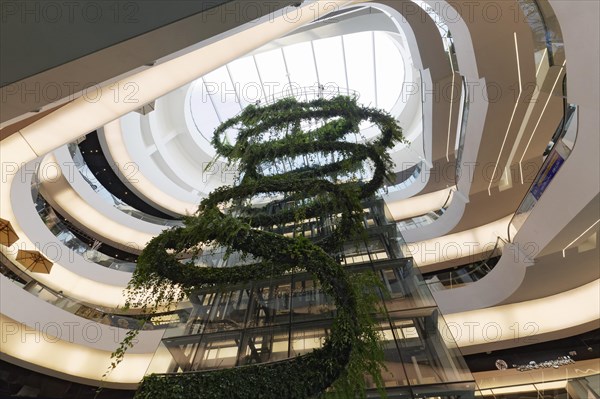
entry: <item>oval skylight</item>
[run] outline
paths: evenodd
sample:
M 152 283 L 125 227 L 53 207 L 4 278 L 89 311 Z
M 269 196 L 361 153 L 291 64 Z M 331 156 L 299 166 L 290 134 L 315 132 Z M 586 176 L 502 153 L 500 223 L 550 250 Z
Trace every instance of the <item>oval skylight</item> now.
M 326 92 L 332 95 L 337 93 L 356 95 L 360 104 L 391 111 L 400 99 L 405 78 L 405 64 L 399 48 L 393 37 L 386 33 L 369 31 L 306 41 L 253 54 L 236 60 L 202 77 L 191 84 L 186 96 L 185 113 L 187 127 L 198 144 L 205 149 L 216 127 L 222 122 L 236 115 L 248 104 L 265 104 L 290 95 L 302 98 L 300 94 Z M 209 153 L 215 153 L 211 145 Z

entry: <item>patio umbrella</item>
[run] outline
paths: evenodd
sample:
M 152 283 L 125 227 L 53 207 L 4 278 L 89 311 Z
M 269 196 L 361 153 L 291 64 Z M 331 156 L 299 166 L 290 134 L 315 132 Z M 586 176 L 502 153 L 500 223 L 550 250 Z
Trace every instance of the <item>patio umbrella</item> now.
M 2 219 L 0 217 L 0 244 L 5 246 L 9 246 L 15 243 L 19 238 L 15 232 L 11 224 L 8 220 Z
M 44 257 L 41 253 L 37 251 L 27 250 L 19 250 L 17 254 L 16 260 L 20 262 L 27 270 L 38 273 L 49 274 L 51 269 L 52 269 L 53 263 Z

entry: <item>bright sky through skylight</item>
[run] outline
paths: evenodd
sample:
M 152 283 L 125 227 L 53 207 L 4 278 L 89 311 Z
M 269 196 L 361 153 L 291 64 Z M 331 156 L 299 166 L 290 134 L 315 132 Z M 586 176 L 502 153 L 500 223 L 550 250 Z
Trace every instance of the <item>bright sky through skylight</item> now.
M 264 104 L 289 95 L 293 92 L 299 92 L 300 88 L 325 86 L 329 91 L 339 89 L 341 94 L 356 92 L 360 104 L 390 111 L 399 98 L 404 80 L 404 62 L 399 50 L 391 36 L 384 32 L 361 32 L 303 42 L 259 53 L 236 60 L 208 74 L 192 84 L 187 96 L 186 119 L 192 134 L 199 132 L 207 141 L 211 138 L 214 130 L 222 122 L 237 114 L 248 104 Z

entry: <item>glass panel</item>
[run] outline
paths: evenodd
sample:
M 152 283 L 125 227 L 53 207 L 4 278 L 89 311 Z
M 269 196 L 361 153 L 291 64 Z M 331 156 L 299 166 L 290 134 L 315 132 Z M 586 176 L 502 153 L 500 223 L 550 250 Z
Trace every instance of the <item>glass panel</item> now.
M 58 240 L 73 252 L 70 256 L 76 254 L 81 256 L 87 261 L 112 269 L 132 272 L 135 268 L 135 263 L 121 260 L 105 254 L 95 249 L 102 247 L 101 242 L 99 247 L 93 246 L 89 243 L 84 242 L 71 231 L 69 226 L 65 225 L 54 211 L 39 193 L 35 200 L 40 217 L 51 232 L 55 235 Z
M 383 336 L 384 346 L 384 363 L 387 370 L 382 370 L 382 376 L 385 387 L 405 386 L 408 385 L 406 376 L 398 348 L 396 344 L 396 338 L 390 326 L 389 322 L 386 320 L 381 322 L 381 332 Z M 368 380 L 368 387 L 375 388 L 374 382 Z
M 207 142 L 207 146 L 210 142 L 212 133 L 216 127 L 220 124 L 219 118 L 212 104 L 211 99 L 208 94 L 205 85 L 201 79 L 192 83 L 192 86 L 190 90 L 189 105 L 191 121 L 193 125 L 196 129 Z
M 257 327 L 291 322 L 290 321 L 291 276 L 270 281 L 257 283 L 249 300 L 249 312 L 247 324 L 248 327 Z
M 243 365 L 260 363 L 288 359 L 289 333 L 289 325 L 272 328 L 251 330 L 245 333 L 240 352 L 239 365 Z
M 471 379 L 467 366 L 453 342 L 449 346 L 447 328 L 437 309 L 431 308 L 408 312 L 394 312 L 389 314 L 394 328 L 394 333 L 397 338 L 406 372 L 411 385 L 419 385 L 461 381 L 467 381 Z M 444 335 L 439 331 L 445 331 Z
M 277 49 L 258 54 L 255 57 L 264 88 L 268 99 L 272 99 L 275 94 L 283 92 L 289 85 L 289 80 L 287 76 L 286 67 L 281 49 Z
M 264 93 L 253 57 L 246 57 L 234 61 L 227 65 L 228 67 L 239 95 L 242 106 L 245 106 L 251 103 L 253 104 L 260 100 L 264 101 Z
M 241 109 L 237 101 L 237 96 L 227 70 L 226 67 L 221 67 L 207 74 L 203 78 L 204 84 L 221 121 L 225 121 L 239 113 Z
M 375 32 L 375 61 L 376 73 L 377 95 L 377 107 L 389 110 L 394 106 L 402 90 L 405 74 L 404 65 L 404 61 L 398 49 L 386 32 Z
M 329 334 L 331 323 L 330 321 L 317 323 L 301 324 L 292 326 L 291 334 L 290 357 L 294 357 L 300 355 L 311 352 L 314 349 L 321 348 L 328 333 Z
M 171 353 L 166 346 L 164 342 L 161 342 L 158 347 L 147 370 L 146 369 L 146 374 L 157 373 L 173 372 L 182 371 L 177 363 L 174 359 Z
M 377 271 L 385 288 L 387 289 L 389 296 L 386 305 L 389 311 L 394 311 L 404 309 L 409 309 L 435 306 L 435 303 L 427 286 L 420 275 L 419 271 L 414 269 L 412 262 L 403 261 L 399 261 L 392 265 L 374 265 Z
M 221 333 L 206 335 L 202 336 L 201 342 L 189 352 L 192 359 L 192 365 L 194 370 L 221 368 L 229 368 L 235 366 L 237 361 L 239 344 L 241 340 L 240 333 Z
M 358 91 L 360 95 L 359 99 L 359 103 L 363 105 L 372 106 L 376 106 L 374 74 L 374 62 L 372 32 L 362 32 L 343 36 L 349 87 L 349 88 Z
M 344 64 L 344 59 L 342 47 L 342 40 L 340 36 L 330 38 L 315 40 L 313 43 L 318 71 L 319 83 L 326 87 L 330 86 L 333 88 L 347 88 L 346 75 Z
M 205 332 L 209 333 L 219 331 L 243 329 L 249 302 L 249 298 L 250 292 L 249 288 L 245 288 L 216 294 L 210 313 L 206 314 L 206 319 L 209 320 L 205 327 Z
M 284 47 L 283 49 L 285 56 L 288 69 L 292 83 L 300 87 L 316 87 L 318 83 L 311 43 L 309 42 L 304 42 Z
M 292 320 L 295 322 L 310 320 L 316 320 L 328 318 L 332 318 L 335 310 L 335 306 L 331 300 L 322 290 L 318 282 L 314 282 L 309 274 L 303 274 L 300 276 L 296 276 L 294 280 L 292 296 Z

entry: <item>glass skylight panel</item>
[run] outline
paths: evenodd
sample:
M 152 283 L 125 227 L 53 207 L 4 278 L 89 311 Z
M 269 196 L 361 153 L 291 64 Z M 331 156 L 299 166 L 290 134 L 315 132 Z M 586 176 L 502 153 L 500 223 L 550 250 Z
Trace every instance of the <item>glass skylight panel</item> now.
M 373 47 L 373 41 L 372 32 L 362 32 L 343 36 L 346 65 L 348 76 L 349 88 L 358 91 L 360 95 L 359 102 L 363 105 L 376 107 Z
M 220 122 L 211 101 L 206 92 L 206 89 L 201 78 L 192 84 L 191 93 L 189 100 L 189 106 L 191 121 L 195 128 L 206 140 L 210 142 L 213 132 Z
M 318 95 L 318 84 L 324 85 L 324 95 L 330 97 L 336 94 L 337 88 L 348 89 L 358 93 L 360 105 L 376 107 L 390 111 L 401 94 L 404 80 L 404 62 L 399 49 L 394 43 L 394 38 L 383 32 L 361 32 L 352 34 L 298 43 L 238 59 L 206 75 L 194 84 L 189 101 L 192 122 L 206 139 L 210 140 L 215 128 L 222 122 L 236 115 L 249 104 L 265 104 L 286 96 L 293 95 L 303 101 L 314 98 Z M 363 135 L 349 135 L 346 139 L 351 142 L 362 141 Z M 292 88 L 309 88 L 307 95 L 289 89 Z M 226 132 L 228 141 L 233 142 L 235 132 Z M 365 120 L 360 126 L 361 130 L 367 129 L 371 124 Z M 317 128 L 304 121 L 303 128 L 308 129 Z M 345 89 L 339 94 L 348 94 Z
M 393 107 L 402 91 L 402 87 L 404 80 L 404 64 L 403 59 L 398 49 L 388 34 L 381 32 L 375 32 L 375 61 L 376 73 L 377 95 L 377 104 L 379 108 L 389 110 Z
M 255 55 L 256 61 L 265 92 L 268 98 L 267 102 L 272 101 L 275 94 L 276 98 L 281 98 L 281 95 L 277 96 L 279 94 L 290 87 L 289 80 L 287 76 L 286 68 L 281 49 L 276 49 Z
M 310 42 L 304 42 L 288 46 L 283 48 L 291 81 L 296 86 L 303 87 L 316 87 L 318 83 L 317 75 L 313 56 L 312 47 Z
M 260 79 L 255 65 L 254 58 L 250 56 L 238 59 L 228 64 L 228 67 L 237 90 L 240 97 L 240 101 L 243 107 L 247 106 L 249 104 L 253 104 L 260 100 L 264 101 L 264 94 Z
M 344 64 L 344 59 L 342 47 L 342 40 L 340 36 L 330 38 L 315 40 L 313 41 L 314 51 L 317 63 L 319 83 L 324 86 L 332 86 L 342 88 L 347 88 L 346 74 Z
M 239 113 L 241 109 L 237 100 L 237 96 L 230 78 L 227 69 L 223 66 L 207 74 L 203 78 L 207 93 L 210 97 L 216 109 L 218 115 L 221 121 L 225 121 Z

